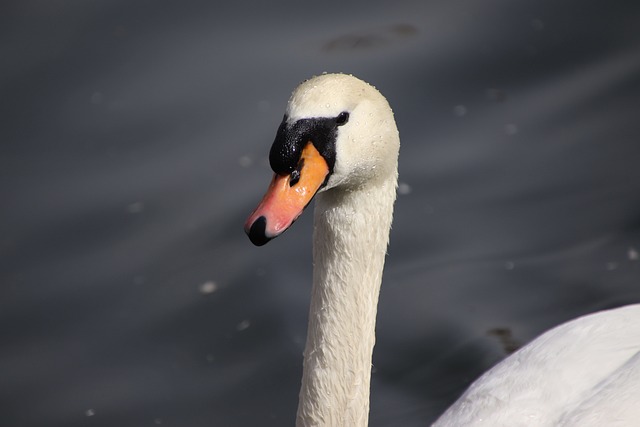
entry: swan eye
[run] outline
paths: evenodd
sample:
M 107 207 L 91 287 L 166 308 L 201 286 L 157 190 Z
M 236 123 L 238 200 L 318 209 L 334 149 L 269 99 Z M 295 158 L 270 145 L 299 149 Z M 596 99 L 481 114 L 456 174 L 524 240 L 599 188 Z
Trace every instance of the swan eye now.
M 336 118 L 336 124 L 339 126 L 343 125 L 348 122 L 349 118 L 349 113 L 347 112 L 341 112 Z

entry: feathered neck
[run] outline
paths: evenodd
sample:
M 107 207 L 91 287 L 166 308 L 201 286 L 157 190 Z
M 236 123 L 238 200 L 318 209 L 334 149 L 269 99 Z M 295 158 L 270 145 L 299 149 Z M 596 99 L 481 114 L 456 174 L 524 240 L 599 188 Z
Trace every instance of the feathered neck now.
M 304 368 L 296 426 L 367 426 L 368 420 L 372 352 L 375 341 L 375 325 L 378 299 L 396 192 L 397 173 L 388 179 L 356 190 L 347 191 L 336 188 L 317 195 L 314 216 L 313 258 L 314 262 L 313 281 L 307 341 L 304 356 Z

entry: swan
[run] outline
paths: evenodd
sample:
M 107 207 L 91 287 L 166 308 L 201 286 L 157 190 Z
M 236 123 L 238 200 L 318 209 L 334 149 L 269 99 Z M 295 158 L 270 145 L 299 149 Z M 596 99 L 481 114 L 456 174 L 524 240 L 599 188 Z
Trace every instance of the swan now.
M 260 247 L 287 230 L 311 201 L 315 198 L 313 242 L 313 278 L 307 339 L 304 352 L 303 371 L 296 421 L 297 426 L 366 426 L 368 422 L 371 368 L 377 306 L 397 187 L 399 135 L 391 108 L 379 91 L 364 81 L 347 74 L 323 74 L 303 82 L 293 91 L 269 154 L 269 162 L 275 173 L 264 197 L 245 223 L 244 229 L 253 243 Z M 481 376 L 433 425 L 441 427 L 482 426 L 640 426 L 640 305 L 631 305 L 575 319 L 547 332 Z

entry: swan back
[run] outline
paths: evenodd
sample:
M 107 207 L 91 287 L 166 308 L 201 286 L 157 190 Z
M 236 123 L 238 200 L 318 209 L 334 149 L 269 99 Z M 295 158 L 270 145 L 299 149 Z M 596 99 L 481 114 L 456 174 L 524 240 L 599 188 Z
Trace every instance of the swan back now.
M 640 305 L 631 305 L 581 317 L 551 329 L 491 369 L 474 382 L 458 401 L 453 404 L 434 425 L 438 427 L 469 426 L 515 427 L 522 426 L 550 427 L 554 426 L 635 426 L 640 424 L 640 321 Z

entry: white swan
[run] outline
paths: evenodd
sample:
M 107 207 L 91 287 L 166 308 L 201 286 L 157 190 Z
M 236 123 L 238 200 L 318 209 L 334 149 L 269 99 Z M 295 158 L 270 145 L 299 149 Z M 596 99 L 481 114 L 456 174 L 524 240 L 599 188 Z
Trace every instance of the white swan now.
M 373 87 L 355 77 L 341 74 L 325 74 L 304 82 L 293 92 L 270 152 L 270 162 L 275 175 L 264 198 L 245 223 L 245 231 L 257 246 L 285 232 L 315 195 L 313 260 L 314 264 L 312 296 L 297 419 L 297 426 L 366 426 L 368 421 L 371 366 L 377 304 L 396 191 L 399 138 L 392 111 L 384 97 Z M 548 332 L 501 363 L 479 379 L 434 425 L 440 426 L 537 426 L 575 425 L 640 426 L 640 304 L 577 319 Z

